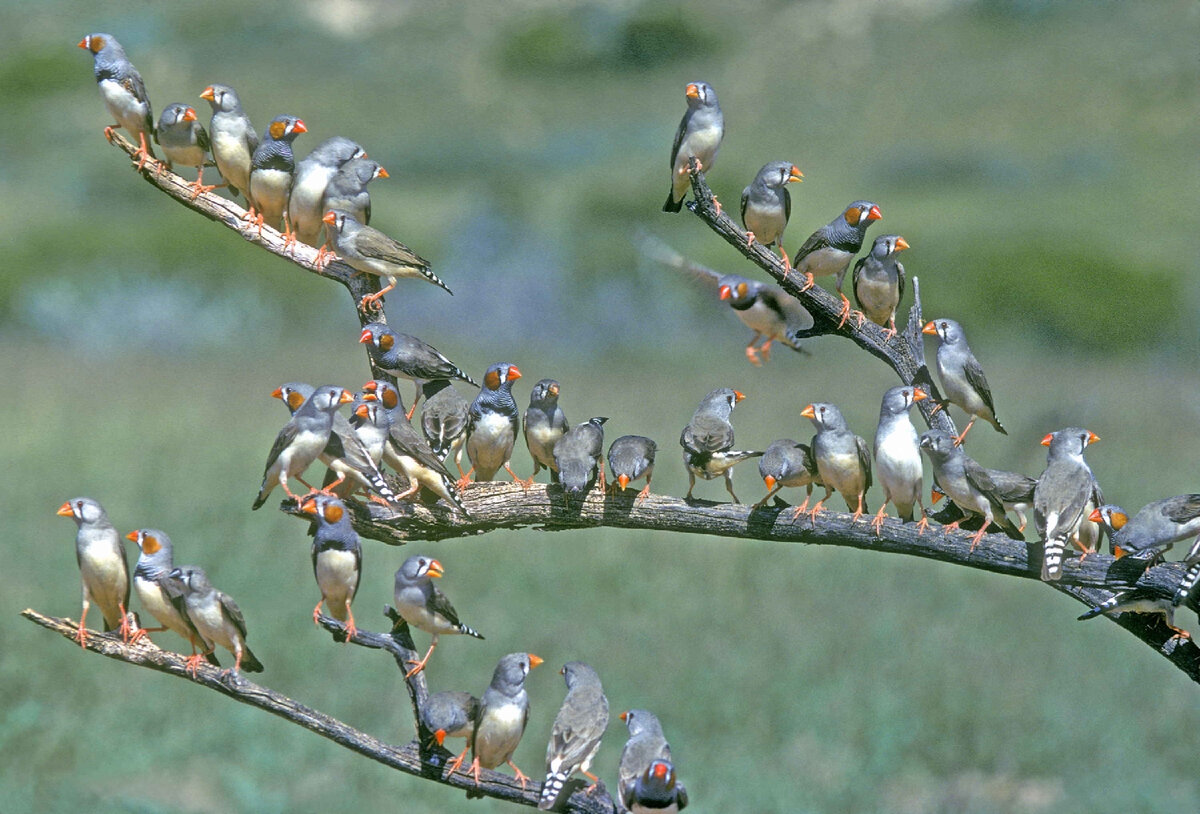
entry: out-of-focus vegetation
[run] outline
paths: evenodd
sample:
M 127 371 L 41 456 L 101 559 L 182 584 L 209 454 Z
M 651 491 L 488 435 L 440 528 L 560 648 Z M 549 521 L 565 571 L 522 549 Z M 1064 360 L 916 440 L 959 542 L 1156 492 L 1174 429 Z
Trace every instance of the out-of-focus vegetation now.
M 815 398 L 840 403 L 857 432 L 870 438 L 889 372 L 836 338 L 811 342 L 808 358 L 780 349 L 766 369 L 751 369 L 740 352 L 747 333 L 722 307 L 638 255 L 629 237 L 642 227 L 716 269 L 751 270 L 689 214 L 663 215 L 668 151 L 689 79 L 711 81 L 726 113 L 728 136 L 709 180 L 729 208 L 763 162 L 788 158 L 806 173 L 794 193 L 788 250 L 856 197 L 875 199 L 885 216 L 870 234 L 903 233 L 909 274 L 920 276 L 927 314 L 960 318 L 989 376 L 1009 438 L 976 427 L 971 452 L 990 465 L 1040 472 L 1045 431 L 1081 423 L 1105 439 L 1088 453 L 1107 495 L 1132 509 L 1153 498 L 1197 489 L 1188 452 L 1198 448 L 1196 124 L 1200 98 L 1196 5 L 1187 3 L 926 2 L 404 4 L 342 0 L 296 4 L 9 4 L 0 9 L 5 116 L 1 120 L 0 321 L 6 561 L 0 572 L 0 786 L 9 811 L 453 811 L 462 796 L 357 759 L 316 737 L 178 682 L 80 653 L 15 618 L 22 606 L 73 617 L 79 610 L 71 524 L 52 513 L 67 496 L 96 496 L 122 531 L 157 525 L 243 606 L 267 684 L 391 741 L 412 736 L 406 698 L 390 659 L 333 644 L 307 621 L 317 597 L 302 524 L 269 510 L 248 511 L 267 449 L 285 414 L 267 393 L 287 379 L 357 385 L 368 376 L 348 298 L 337 288 L 250 247 L 149 189 L 99 134 L 108 120 L 78 38 L 93 30 L 115 34 L 144 76 L 156 111 L 176 100 L 192 103 L 211 81 L 235 85 L 259 129 L 278 112 L 299 114 L 309 126 L 298 153 L 335 133 L 357 138 L 392 176 L 372 186 L 376 224 L 428 256 L 457 295 L 410 283 L 388 298 L 391 321 L 433 343 L 471 372 L 507 358 L 532 380 L 557 377 L 569 418 L 610 415 L 609 437 L 637 431 L 660 442 L 656 489 L 681 495 L 687 486 L 674 441 L 701 395 L 724 384 L 750 395 L 734 416 L 740 445 L 812 434 L 798 410 Z M 499 655 L 524 648 L 548 659 L 530 681 L 535 712 L 516 761 L 534 775 L 563 689 L 556 666 L 579 657 L 599 668 L 615 711 L 642 705 L 660 712 L 696 806 L 726 811 L 1188 811 L 1200 803 L 1194 764 L 1195 685 L 1106 622 L 1074 623 L 1080 607 L 1035 584 L 857 552 L 601 530 L 568 534 L 504 533 L 422 547 L 446 563 L 446 591 L 487 641 L 445 641 L 429 669 L 434 688 L 482 690 Z M 406 553 L 370 542 L 356 616 L 370 628 Z M 595 769 L 611 784 L 624 732 L 615 720 Z M 735 476 L 743 500 L 762 494 L 752 466 Z M 724 500 L 719 482 L 696 494 Z

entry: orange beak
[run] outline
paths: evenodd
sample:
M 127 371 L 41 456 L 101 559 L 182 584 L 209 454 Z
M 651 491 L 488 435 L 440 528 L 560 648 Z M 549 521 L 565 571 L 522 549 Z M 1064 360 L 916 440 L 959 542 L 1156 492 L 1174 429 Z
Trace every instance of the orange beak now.
M 1053 433 L 1049 433 L 1041 440 L 1040 444 L 1047 447 L 1050 446 L 1053 439 Z
M 910 248 L 910 244 L 902 237 L 898 237 L 896 241 L 895 247 L 895 251 L 901 251 Z
M 1103 522 L 1102 514 L 1098 508 L 1095 509 L 1089 514 L 1088 519 L 1093 522 L 1099 523 Z
M 730 286 L 726 285 L 722 285 L 719 289 L 719 299 L 723 301 L 729 299 L 732 295 L 732 291 Z
M 1094 443 L 1100 441 L 1100 437 L 1094 433 L 1089 432 L 1089 444 Z
M 349 403 L 354 401 L 354 396 L 350 391 L 343 389 L 338 401 L 339 404 Z
M 271 396 L 278 399 L 282 400 L 284 398 L 283 394 L 282 387 L 278 387 L 272 391 Z
M 372 334 L 370 329 L 364 329 L 360 336 L 359 343 L 366 343 L 372 341 Z
M 694 83 L 691 84 L 687 85 L 685 94 L 688 99 L 699 99 L 699 87 Z
M 197 116 L 196 112 L 193 107 L 188 107 L 185 111 L 182 118 L 183 121 L 197 121 Z
M 336 216 L 334 211 L 330 210 L 331 211 L 326 212 L 322 219 L 322 222 L 328 225 L 335 226 Z
M 882 218 L 881 212 L 877 205 L 873 205 L 869 211 L 866 216 L 868 221 L 874 221 Z
M 125 539 L 136 543 L 138 538 L 138 531 L 133 531 L 125 535 Z
M 318 511 L 315 498 L 308 498 L 300 505 L 300 510 L 305 513 L 316 515 Z
M 364 393 L 362 398 L 364 402 L 370 402 L 379 401 L 378 396 L 373 392 Z
M 922 329 L 922 334 L 936 335 L 937 331 L 936 330 L 935 321 L 929 321 Z
M 735 404 L 741 402 L 745 397 L 745 395 L 739 391 L 734 390 L 735 398 Z
M 439 746 L 443 746 L 446 734 L 445 729 L 439 729 L 433 733 L 436 741 Z
M 559 385 L 554 384 L 549 386 L 548 390 L 550 394 L 554 396 L 558 396 L 560 391 Z
M 521 378 L 522 375 L 516 366 L 510 366 L 508 371 L 507 380 L 512 381 Z
M 1126 555 L 1129 552 L 1127 552 L 1119 546 L 1113 546 L 1114 558 L 1119 559 Z
M 928 394 L 919 388 L 914 387 L 913 392 L 913 398 L 914 402 L 924 400 L 928 398 Z
M 444 574 L 444 570 L 442 564 L 437 560 L 432 560 L 428 569 L 429 576 L 436 578 L 441 578 Z
M 210 85 L 200 94 L 200 98 L 210 101 L 215 101 L 215 93 L 212 86 Z
M 84 36 L 86 37 L 82 38 L 78 44 L 77 43 L 78 47 L 86 49 L 89 48 L 89 36 Z
M 65 501 L 56 512 L 56 515 L 66 517 L 70 517 L 74 514 L 69 501 Z
M 369 410 L 368 405 L 364 403 L 359 405 L 359 407 L 355 409 L 354 414 L 359 417 L 363 418 L 367 418 Z
M 624 711 L 626 712 L 622 712 L 619 716 L 620 720 L 623 722 L 627 721 L 628 715 L 629 715 L 628 711 Z
M 813 405 L 809 403 L 802 411 L 800 416 L 811 419 L 815 418 L 815 411 Z
M 766 486 L 769 491 L 773 490 L 777 481 L 773 476 L 767 474 L 763 479 Z
M 628 475 L 622 474 L 617 479 L 619 485 L 622 490 L 626 489 L 630 479 Z
M 380 167 L 378 171 L 378 177 L 383 178 L 388 178 L 390 177 L 388 173 L 384 168 Z
M 299 119 L 297 119 L 294 124 L 292 129 L 294 133 L 306 133 L 307 129 L 303 121 Z
M 931 490 L 931 504 L 936 505 L 945 495 L 934 486 Z
M 528 655 L 530 661 L 531 669 L 535 668 L 543 663 L 544 659 L 534 654 L 530 653 L 526 655 Z
M 801 182 L 803 179 L 803 174 L 794 164 L 791 168 L 788 180 L 788 183 L 797 182 Z

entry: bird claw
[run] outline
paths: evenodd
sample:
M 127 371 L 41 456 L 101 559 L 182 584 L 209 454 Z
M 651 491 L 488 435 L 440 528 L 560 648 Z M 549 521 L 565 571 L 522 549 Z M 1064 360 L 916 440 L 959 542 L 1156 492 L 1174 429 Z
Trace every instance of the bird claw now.
M 978 544 L 986 532 L 987 526 L 986 524 L 978 530 L 972 537 L 969 553 L 973 553 Z
M 755 232 L 748 230 L 746 232 L 746 246 L 747 248 L 751 247 L 756 239 Z
M 851 305 L 848 299 L 844 294 L 840 294 L 842 302 L 842 307 L 839 313 L 840 319 L 838 325 L 839 330 L 843 328 L 847 320 L 851 314 Z
M 881 530 L 886 517 L 886 511 L 885 513 L 886 503 L 884 507 L 883 505 L 871 521 L 871 525 L 874 529 L 877 537 L 881 536 Z
M 723 209 L 715 194 L 712 197 L 713 204 L 715 208 L 716 216 L 722 216 Z
M 801 286 L 799 290 L 802 293 L 807 291 L 815 285 L 815 278 L 813 274 L 808 272 L 804 272 L 805 281 Z
M 78 625 L 74 639 L 86 650 L 88 633 L 82 621 Z
M 825 510 L 823 504 L 824 500 L 819 500 L 808 513 L 811 523 L 815 526 L 815 519 L 820 512 Z
M 194 680 L 197 676 L 198 670 L 203 658 L 202 654 L 194 653 L 186 659 L 186 668 L 193 678 Z
M 928 528 L 929 524 L 929 518 L 923 515 L 921 519 L 917 523 L 918 532 L 919 536 L 923 536 L 924 531 Z
M 378 302 L 382 297 L 382 292 L 376 292 L 376 293 L 364 295 L 361 299 L 359 305 L 360 310 L 367 312 L 372 310 L 381 311 L 382 307 Z
M 748 360 L 752 365 L 761 367 L 762 363 L 759 358 L 757 349 L 751 344 L 746 347 L 745 354 Z
M 883 333 L 883 338 L 885 343 L 890 342 L 892 338 L 896 335 L 897 331 L 893 324 L 892 326 L 884 329 L 882 333 Z M 861 328 L 861 322 L 859 326 Z
M 217 188 L 217 185 L 203 185 L 198 180 L 192 184 L 192 190 L 191 200 L 196 200 L 200 194 L 207 193 Z
M 107 141 L 112 142 L 114 138 L 115 129 L 121 125 L 113 125 L 111 126 L 106 126 L 103 131 L 105 137 Z

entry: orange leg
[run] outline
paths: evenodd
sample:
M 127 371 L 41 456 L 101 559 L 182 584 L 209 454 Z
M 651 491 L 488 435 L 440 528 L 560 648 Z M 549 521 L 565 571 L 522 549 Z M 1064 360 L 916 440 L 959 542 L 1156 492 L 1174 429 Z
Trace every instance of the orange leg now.
M 339 473 L 337 478 L 327 486 L 323 487 L 319 492 L 328 495 L 333 495 L 333 490 L 337 487 L 344 481 L 346 477 L 345 473 Z
M 781 242 L 779 246 L 779 251 L 785 267 L 785 276 L 787 272 L 791 268 L 790 261 L 786 252 L 783 247 Z
M 186 668 L 193 678 L 197 678 L 197 672 L 201 663 L 204 661 L 203 655 L 199 653 L 194 653 L 186 660 Z
M 722 214 L 723 210 L 722 206 L 716 196 L 715 193 L 712 197 L 713 203 L 718 217 Z
M 137 152 L 138 158 L 137 170 L 141 171 L 146 163 L 153 160 L 150 155 L 146 140 L 146 135 L 144 130 L 139 133 L 139 148 Z
M 314 625 L 319 626 L 319 618 L 321 609 L 324 603 L 324 597 L 322 600 L 318 603 L 314 609 L 312 614 Z
M 864 496 L 860 493 L 858 498 L 857 507 L 852 516 L 852 523 L 857 522 L 862 516 L 864 512 Z
M 330 263 L 338 259 L 336 253 L 327 249 L 327 243 L 319 247 L 314 263 L 318 269 L 324 269 Z
M 375 293 L 366 295 L 360 300 L 359 309 L 364 310 L 370 308 L 376 310 L 382 310 L 382 306 L 379 304 L 379 300 L 388 292 L 395 288 L 395 281 L 393 278 L 387 286 Z M 411 418 L 411 409 L 408 416 Z M 415 409 L 415 403 L 412 408 Z
M 808 512 L 811 522 L 815 523 L 816 516 L 824 509 L 823 503 L 824 505 L 825 497 L 816 503 L 810 512 Z
M 456 484 L 457 489 L 461 491 L 467 487 L 471 482 L 470 477 L 474 470 L 473 465 L 466 473 L 461 475 Z M 460 471 L 461 474 L 461 467 L 459 467 Z
M 648 476 L 646 486 L 639 492 L 635 498 L 635 503 L 638 503 L 645 499 L 650 493 L 650 479 Z
M 167 627 L 157 627 L 153 628 L 140 628 L 133 632 L 129 640 L 129 644 L 133 644 L 138 642 L 144 638 L 149 642 L 149 633 L 166 631 Z
M 960 435 L 955 438 L 955 446 L 960 446 L 977 419 L 973 416 L 968 423 Z
M 476 787 L 480 782 L 480 766 L 478 757 L 475 757 L 470 767 L 469 772 L 473 775 Z
M 418 662 L 409 661 L 408 663 L 415 665 L 412 669 L 405 674 L 406 679 L 410 678 L 420 672 L 424 669 L 432 653 L 436 647 L 437 643 L 435 640 L 423 658 Z
M 522 486 L 523 490 L 527 490 L 532 486 L 534 481 L 532 477 L 526 480 L 519 478 L 508 463 L 506 461 L 504 467 L 514 481 Z
M 770 350 L 773 340 L 769 338 L 758 348 L 764 363 L 769 361 L 770 355 Z
M 815 278 L 812 273 L 804 272 L 805 282 L 801 285 L 800 290 L 802 292 L 809 290 L 815 285 Z
M 917 525 L 919 536 L 922 536 L 924 532 L 929 526 L 929 521 L 928 517 L 923 514 Z
M 82 647 L 86 649 L 86 643 L 88 634 L 85 625 L 86 616 L 90 608 L 90 603 L 85 601 L 82 606 L 81 617 L 77 628 L 76 639 Z
M 461 767 L 470 748 L 470 744 L 468 744 L 461 753 L 451 760 L 447 765 L 447 771 L 446 776 L 448 777 L 456 772 Z
M 887 515 L 886 512 L 887 503 L 883 503 L 871 522 L 871 524 L 874 528 L 877 536 L 880 536 L 882 526 Z
M 894 320 L 894 318 L 889 318 L 889 323 L 888 327 L 884 329 L 883 333 L 885 342 L 890 342 L 897 332 Z
M 753 245 L 753 244 L 756 239 L 756 237 L 753 231 L 747 230 L 746 233 L 746 247 L 748 248 Z
M 745 347 L 745 354 L 749 362 L 755 366 L 762 366 L 758 356 L 758 351 L 754 344 L 758 339 L 760 335 L 756 332 L 750 343 Z
M 194 201 L 200 194 L 205 193 L 226 185 L 202 185 L 203 171 L 203 165 L 197 168 L 198 175 L 196 180 L 192 186 L 193 192 L 191 197 Z
M 345 606 L 348 620 L 345 626 L 347 636 L 346 643 L 358 633 L 350 605 L 350 600 L 347 600 Z
M 119 626 L 119 631 L 125 643 L 129 643 L 133 630 L 129 619 L 129 615 L 123 603 L 118 605 L 121 613 L 121 620 Z
M 958 530 L 961 519 L 949 524 L 943 526 L 943 534 L 947 536 L 951 529 L 952 530 Z
M 985 534 L 989 524 L 985 522 L 983 526 L 973 535 L 970 548 L 968 553 L 973 553 L 978 544 Z
M 110 142 L 112 142 L 114 135 L 115 130 L 122 126 L 119 124 L 115 124 L 113 125 L 105 127 L 103 132 L 106 139 Z
M 523 793 L 525 791 L 526 785 L 529 779 L 511 760 L 506 761 L 508 766 L 510 766 L 514 771 L 515 777 L 521 784 Z

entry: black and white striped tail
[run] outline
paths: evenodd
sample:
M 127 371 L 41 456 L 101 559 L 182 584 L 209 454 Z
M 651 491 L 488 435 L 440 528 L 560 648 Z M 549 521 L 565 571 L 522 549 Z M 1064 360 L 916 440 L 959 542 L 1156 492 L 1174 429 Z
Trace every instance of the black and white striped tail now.
M 442 288 L 452 295 L 454 294 L 447 284 L 443 281 L 426 266 L 426 267 L 420 269 L 420 273 L 430 282 Z
M 1057 538 L 1045 541 L 1043 549 L 1042 581 L 1055 581 L 1060 579 L 1062 575 L 1062 567 L 1066 543 L 1064 539 Z
M 458 628 L 459 633 L 481 639 L 482 640 L 486 638 L 473 628 L 460 622 Z
M 552 807 L 562 791 L 569 777 L 568 774 L 561 772 L 553 772 L 547 775 L 542 787 L 541 794 L 538 806 L 539 810 L 548 810 Z
M 1116 608 L 1122 598 L 1120 594 L 1116 594 L 1077 618 L 1077 620 L 1085 620 L 1097 617 Z
M 1200 582 L 1200 561 L 1195 561 L 1187 569 L 1172 599 L 1172 606 L 1177 607 L 1183 603 L 1188 598 L 1198 582 Z
M 367 478 L 371 484 L 371 488 L 387 501 L 392 504 L 397 504 L 400 502 L 395 493 L 387 483 L 382 474 L 377 468 L 373 468 L 365 473 Z

